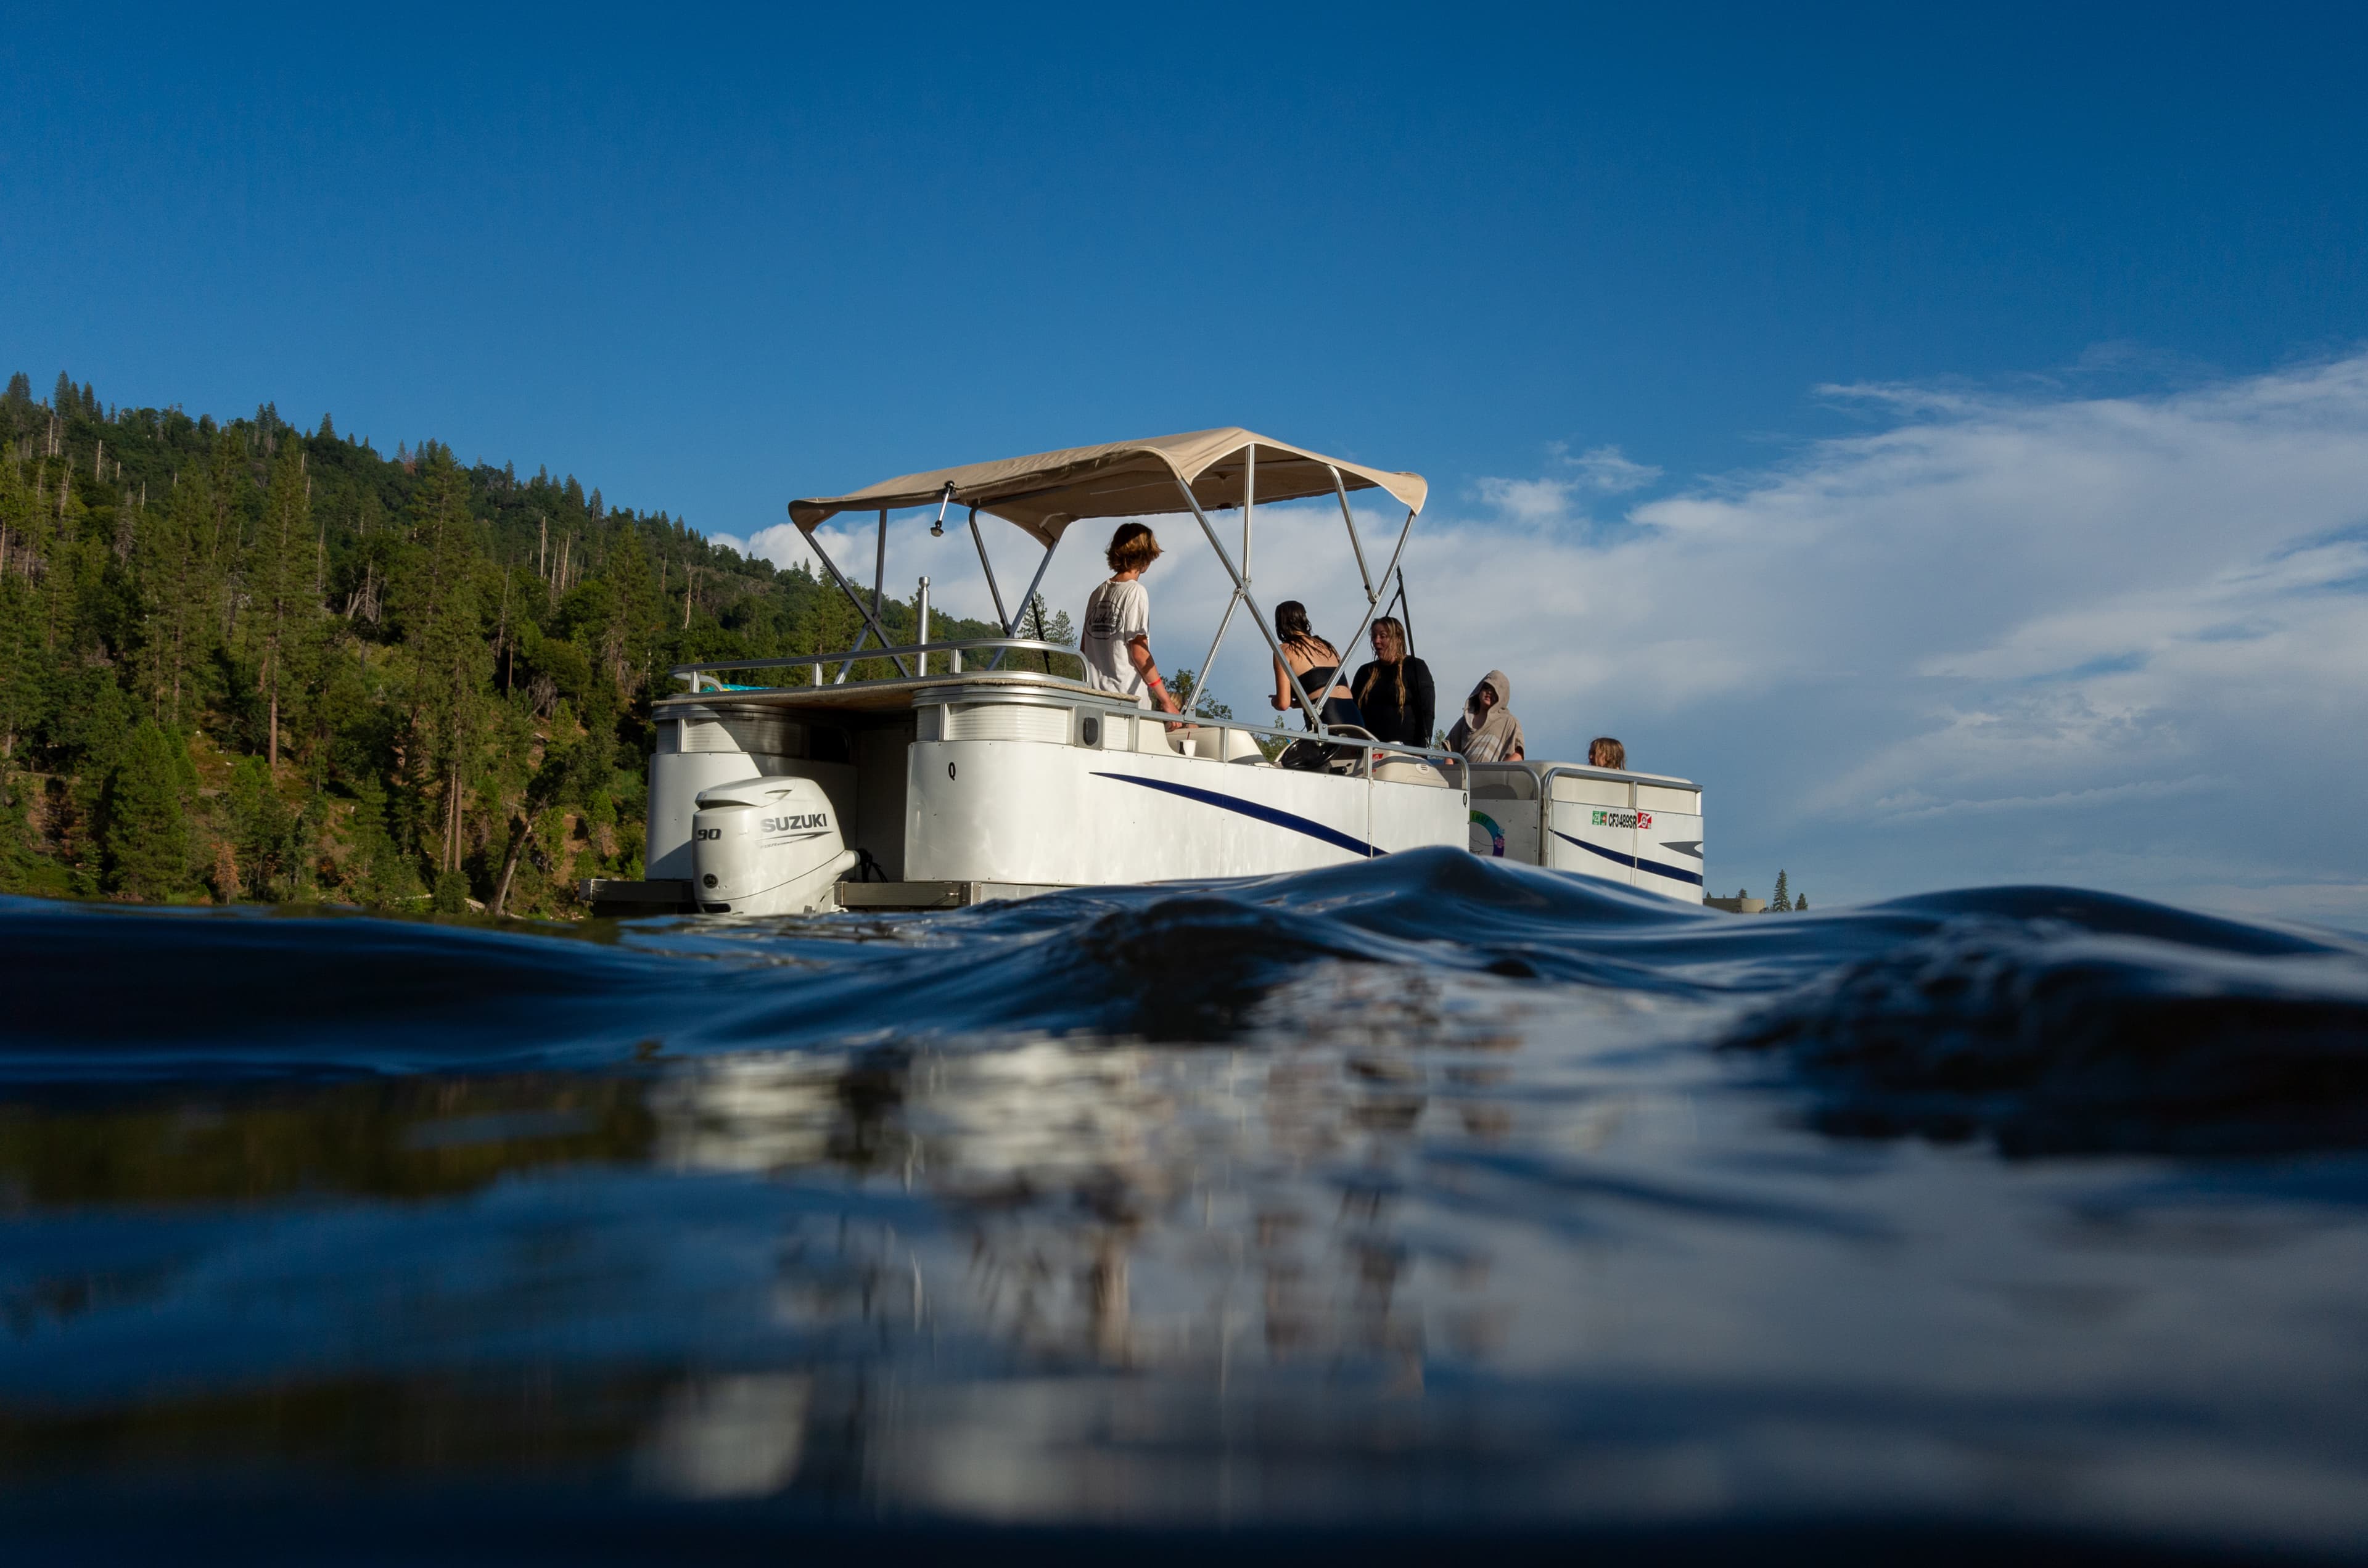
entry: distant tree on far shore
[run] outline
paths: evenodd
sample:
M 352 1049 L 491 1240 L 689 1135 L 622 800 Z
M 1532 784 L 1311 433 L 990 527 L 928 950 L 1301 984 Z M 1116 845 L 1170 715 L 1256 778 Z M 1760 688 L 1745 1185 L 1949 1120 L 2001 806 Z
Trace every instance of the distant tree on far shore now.
M 181 889 L 188 872 L 188 839 L 176 750 L 164 731 L 152 721 L 143 721 L 131 730 L 120 758 L 105 781 L 99 804 L 108 888 L 139 899 L 162 900 Z
M 1788 876 L 1786 871 L 1781 869 L 1775 882 L 1774 891 L 1769 904 L 1769 912 L 1790 912 L 1793 907 L 1789 893 Z

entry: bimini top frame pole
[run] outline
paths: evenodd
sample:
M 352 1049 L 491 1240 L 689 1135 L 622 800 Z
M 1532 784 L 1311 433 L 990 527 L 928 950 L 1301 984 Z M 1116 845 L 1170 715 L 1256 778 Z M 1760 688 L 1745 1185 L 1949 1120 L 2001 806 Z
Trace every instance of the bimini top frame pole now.
M 1243 569 L 1236 573 L 1188 485 L 1181 491 L 1235 585 L 1195 682 L 1195 709 L 1200 707 L 1200 697 L 1207 688 L 1208 673 L 1238 604 L 1247 603 L 1285 671 L 1291 668 L 1249 593 L 1248 565 L 1252 542 L 1252 511 L 1255 502 L 1255 446 L 1248 449 L 1245 464 Z M 1381 601 L 1369 570 L 1338 470 L 1328 465 L 1365 591 L 1366 609 L 1353 634 L 1342 646 L 1345 651 L 1357 648 Z M 1410 508 L 1381 579 L 1384 584 L 1396 570 L 1417 511 Z M 1292 687 L 1308 714 L 1310 725 L 1320 733 L 1329 733 L 1295 672 L 1291 673 Z
M 1335 495 L 1342 506 L 1367 602 L 1354 647 L 1380 600 L 1346 496 L 1349 489 L 1383 488 L 1408 507 L 1407 528 L 1428 495 L 1422 477 L 1345 461 L 1232 426 L 966 465 L 889 480 L 847 495 L 791 501 L 789 511 L 835 583 L 864 616 L 868 634 L 888 645 L 883 625 L 885 526 L 890 510 L 936 506 L 940 528 L 947 505 L 967 504 L 973 538 L 1007 637 L 1019 631 L 1061 539 L 1072 524 L 1094 518 L 1125 518 L 1173 513 L 1177 494 L 1198 520 L 1235 587 L 1197 680 L 1201 692 L 1235 608 L 1247 604 L 1278 659 L 1281 650 L 1249 590 L 1256 504 Z M 819 526 L 840 512 L 876 511 L 880 519 L 872 603 L 867 604 L 817 540 Z M 1027 591 L 1015 606 L 1003 601 L 975 516 L 982 510 L 1002 517 L 1038 540 L 1046 549 Z M 1243 507 L 1244 539 L 1238 569 L 1214 534 L 1207 510 L 1232 506 Z M 1315 730 L 1323 732 L 1322 717 L 1295 676 L 1291 683 Z M 1402 528 L 1393 566 L 1401 555 L 1407 529 Z
M 1416 514 L 1409 510 L 1393 551 L 1389 562 L 1382 575 L 1382 581 L 1386 584 L 1392 573 L 1398 570 L 1401 557 Z M 1356 648 L 1379 608 L 1379 596 L 1369 588 L 1369 599 L 1365 614 L 1349 641 L 1342 645 L 1345 651 Z
M 842 592 L 864 616 L 871 634 L 877 636 L 882 647 L 890 646 L 892 641 L 882 628 L 876 614 L 869 608 L 831 559 L 819 541 L 812 533 L 807 533 L 807 541 Z M 903 674 L 910 676 L 911 672 L 899 657 L 895 661 Z M 842 679 L 852 662 L 851 658 L 840 670 Z
M 1247 581 L 1235 567 L 1204 512 L 1188 486 L 1179 480 L 1178 486 L 1184 498 L 1235 585 L 1235 592 L 1250 612 L 1275 657 L 1290 679 L 1290 683 L 1308 718 L 1309 725 L 1319 734 L 1327 733 L 1320 710 L 1311 702 L 1296 671 L 1292 670 L 1274 632 L 1250 593 Z

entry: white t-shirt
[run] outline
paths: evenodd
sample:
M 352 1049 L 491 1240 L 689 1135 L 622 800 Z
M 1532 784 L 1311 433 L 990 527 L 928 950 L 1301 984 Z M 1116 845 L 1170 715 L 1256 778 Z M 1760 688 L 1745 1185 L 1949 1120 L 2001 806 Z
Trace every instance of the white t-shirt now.
M 1148 593 L 1139 579 L 1121 582 L 1113 578 L 1094 587 L 1087 602 L 1079 647 L 1089 686 L 1147 702 L 1148 692 L 1126 649 L 1133 638 L 1148 636 Z

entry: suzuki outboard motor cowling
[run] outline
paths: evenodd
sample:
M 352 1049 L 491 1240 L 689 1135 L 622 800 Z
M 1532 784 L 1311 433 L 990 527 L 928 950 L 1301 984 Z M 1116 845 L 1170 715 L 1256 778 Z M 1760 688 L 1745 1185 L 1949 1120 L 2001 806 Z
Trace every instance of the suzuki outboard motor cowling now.
M 857 863 L 857 855 L 846 848 L 826 795 L 814 779 L 776 776 L 711 787 L 697 795 L 691 846 L 694 893 L 703 912 L 761 915 L 803 913 L 837 907 L 835 885 L 841 875 Z

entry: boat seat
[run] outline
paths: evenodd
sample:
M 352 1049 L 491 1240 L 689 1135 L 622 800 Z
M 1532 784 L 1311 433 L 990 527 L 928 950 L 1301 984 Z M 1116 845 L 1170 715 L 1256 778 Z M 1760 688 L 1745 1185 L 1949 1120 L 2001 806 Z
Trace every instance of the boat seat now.
M 1203 729 L 1188 733 L 1190 747 L 1188 755 L 1212 760 L 1247 763 L 1258 766 L 1269 766 L 1263 753 L 1249 734 L 1239 731 Z
M 1440 767 L 1429 762 L 1406 756 L 1392 755 L 1373 765 L 1371 776 L 1377 781 L 1409 784 L 1443 789 L 1450 786 Z

